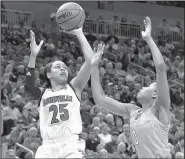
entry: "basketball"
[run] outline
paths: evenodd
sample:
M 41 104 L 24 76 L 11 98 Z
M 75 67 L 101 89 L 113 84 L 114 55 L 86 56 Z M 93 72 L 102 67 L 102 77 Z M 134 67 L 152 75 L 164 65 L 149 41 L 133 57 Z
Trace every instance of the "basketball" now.
M 82 7 L 76 3 L 72 2 L 67 2 L 69 3 L 66 3 L 59 7 L 58 11 L 57 9 L 56 18 L 57 24 L 59 25 L 62 30 L 64 30 L 68 31 L 76 29 L 82 27 L 85 20 L 85 15 L 84 11 Z

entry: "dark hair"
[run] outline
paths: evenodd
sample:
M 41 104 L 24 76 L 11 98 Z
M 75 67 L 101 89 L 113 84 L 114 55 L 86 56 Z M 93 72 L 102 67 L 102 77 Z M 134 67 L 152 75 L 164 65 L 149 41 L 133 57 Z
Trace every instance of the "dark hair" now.
M 47 88 L 47 87 L 51 87 L 51 83 L 49 78 L 47 77 L 47 73 L 50 72 L 53 64 L 53 62 L 51 62 L 47 64 L 44 69 L 44 78 L 45 82 L 46 82 L 44 86 Z

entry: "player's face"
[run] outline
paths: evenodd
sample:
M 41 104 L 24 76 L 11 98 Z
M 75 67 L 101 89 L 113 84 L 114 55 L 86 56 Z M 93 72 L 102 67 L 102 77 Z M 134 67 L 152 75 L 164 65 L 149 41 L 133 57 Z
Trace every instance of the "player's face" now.
M 48 75 L 50 79 L 60 84 L 63 84 L 67 82 L 68 76 L 67 66 L 62 62 L 61 61 L 58 61 L 54 62 L 51 68 L 51 73 L 50 71 Z
M 142 87 L 142 88 L 139 92 L 137 96 L 137 99 L 142 105 L 143 101 L 150 101 L 154 95 L 154 94 L 156 90 L 156 83 L 153 83 L 148 86 L 150 87 Z

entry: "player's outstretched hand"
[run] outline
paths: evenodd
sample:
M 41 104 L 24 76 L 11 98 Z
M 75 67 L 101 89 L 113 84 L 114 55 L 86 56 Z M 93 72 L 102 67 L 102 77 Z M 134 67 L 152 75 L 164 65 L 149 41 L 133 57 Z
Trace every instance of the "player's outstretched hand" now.
M 94 54 L 91 60 L 91 66 L 95 66 L 98 65 L 101 58 L 104 52 L 104 49 L 105 45 L 101 44 L 99 44 L 97 48 L 94 48 Z
M 145 29 L 146 30 L 141 32 L 141 33 L 144 40 L 146 40 L 151 37 L 151 29 L 152 31 L 151 21 L 149 17 L 146 17 L 144 21 Z
M 31 55 L 36 57 L 38 54 L 43 44 L 43 40 L 42 39 L 39 45 L 36 44 L 35 38 L 35 34 L 31 29 L 30 31 L 30 42 L 31 40 L 30 45 Z

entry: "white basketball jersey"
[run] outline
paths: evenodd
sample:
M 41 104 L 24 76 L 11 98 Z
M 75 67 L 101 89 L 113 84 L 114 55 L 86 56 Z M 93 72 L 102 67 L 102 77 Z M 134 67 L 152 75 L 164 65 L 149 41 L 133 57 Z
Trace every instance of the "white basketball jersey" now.
M 46 89 L 41 99 L 40 104 L 39 110 L 40 114 L 40 130 L 43 140 L 49 140 L 62 138 L 66 137 L 70 137 L 72 135 L 77 134 L 77 135 L 81 133 L 82 131 L 82 122 L 80 112 L 80 102 L 72 88 L 68 85 L 67 86 L 67 87 L 62 89 L 58 91 L 53 92 L 50 88 Z

